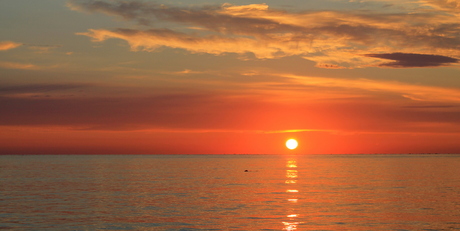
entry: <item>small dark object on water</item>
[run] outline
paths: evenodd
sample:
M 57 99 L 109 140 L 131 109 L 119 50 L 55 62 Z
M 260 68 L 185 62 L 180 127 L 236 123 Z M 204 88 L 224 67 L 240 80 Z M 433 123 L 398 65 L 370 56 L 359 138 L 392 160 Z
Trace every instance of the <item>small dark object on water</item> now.
M 248 170 L 243 171 L 246 172 L 248 172 Z

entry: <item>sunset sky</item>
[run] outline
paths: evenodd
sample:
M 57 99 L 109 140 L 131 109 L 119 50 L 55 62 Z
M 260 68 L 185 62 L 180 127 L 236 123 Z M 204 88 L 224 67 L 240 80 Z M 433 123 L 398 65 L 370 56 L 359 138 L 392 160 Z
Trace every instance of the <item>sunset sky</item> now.
M 460 0 L 323 0 L 249 1 L 107 0 L 2 0 L 0 4 L 0 154 L 290 154 L 367 153 L 460 153 Z M 284 144 L 288 138 L 298 139 L 298 149 L 288 150 Z

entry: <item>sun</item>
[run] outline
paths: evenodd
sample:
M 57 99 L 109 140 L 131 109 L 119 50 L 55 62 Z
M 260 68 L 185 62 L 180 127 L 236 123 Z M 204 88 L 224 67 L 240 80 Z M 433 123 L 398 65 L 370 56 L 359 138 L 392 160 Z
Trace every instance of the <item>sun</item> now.
M 298 144 L 297 140 L 293 139 L 290 139 L 286 141 L 286 147 L 291 150 L 293 150 L 297 148 Z

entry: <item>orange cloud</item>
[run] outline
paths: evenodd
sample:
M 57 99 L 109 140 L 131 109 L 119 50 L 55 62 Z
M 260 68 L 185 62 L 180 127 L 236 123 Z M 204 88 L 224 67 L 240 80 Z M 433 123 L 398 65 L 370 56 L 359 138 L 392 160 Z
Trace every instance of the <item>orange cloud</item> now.
M 177 72 L 173 72 L 176 74 L 197 74 L 202 73 L 204 72 L 198 71 L 194 71 L 189 69 L 185 69 L 185 70 Z
M 0 68 L 10 69 L 14 69 L 31 70 L 37 70 L 42 69 L 42 68 L 36 65 L 32 64 L 27 64 L 12 62 L 0 62 Z
M 316 62 L 318 67 L 332 68 L 378 66 L 383 64 L 381 59 L 363 54 L 388 54 L 397 52 L 424 55 L 445 56 L 460 60 L 460 38 L 457 17 L 440 11 L 425 12 L 425 11 L 414 12 L 412 7 L 410 12 L 384 13 L 375 11 L 363 12 L 318 11 L 298 12 L 291 12 L 270 9 L 267 4 L 254 4 L 237 6 L 226 3 L 221 6 L 187 8 L 175 7 L 132 1 L 96 1 L 74 0 L 69 3 L 71 9 L 93 13 L 97 12 L 120 17 L 147 25 L 152 22 L 162 22 L 182 24 L 189 29 L 197 28 L 194 33 L 187 33 L 182 31 L 153 28 L 148 30 L 128 29 L 108 30 L 104 29 L 92 30 L 79 34 L 88 36 L 99 42 L 112 38 L 122 39 L 128 42 L 133 50 L 144 50 L 151 51 L 161 47 L 167 47 L 184 49 L 194 53 L 207 53 L 217 55 L 228 53 L 244 54 L 251 53 L 257 58 L 268 59 L 298 55 L 306 59 Z M 433 1 L 428 2 L 449 6 L 454 3 L 450 1 Z M 411 67 L 424 66 L 415 59 L 411 63 Z
M 18 47 L 22 45 L 23 45 L 23 44 L 10 41 L 0 41 L 0 51 L 3 51 L 13 49 Z
M 278 49 L 270 47 L 268 44 L 262 44 L 255 40 L 247 38 L 231 38 L 220 36 L 213 36 L 199 37 L 188 35 L 184 33 L 175 32 L 167 29 L 142 31 L 127 29 L 119 29 L 114 31 L 104 30 L 90 30 L 86 33 L 77 33 L 80 35 L 85 35 L 91 37 L 95 41 L 100 42 L 112 38 L 116 38 L 126 40 L 134 51 L 138 50 L 151 51 L 163 46 L 175 48 L 185 49 L 194 53 L 206 53 L 218 55 L 225 53 L 234 53 L 243 54 L 249 52 L 253 52 L 258 58 L 274 58 Z
M 47 53 L 49 52 L 53 49 L 59 48 L 63 46 L 57 45 L 29 45 L 29 49 L 34 50 L 38 53 Z
M 279 76 L 283 76 L 291 79 L 295 82 L 301 85 L 308 86 L 320 87 L 319 89 L 325 88 L 334 89 L 337 91 L 342 91 L 344 97 L 349 97 L 356 94 L 367 95 L 378 92 L 394 93 L 406 98 L 417 101 L 439 102 L 460 103 L 460 90 L 453 88 L 448 88 L 416 85 L 392 81 L 383 81 L 364 79 L 341 79 L 335 78 L 315 77 L 286 74 L 279 74 Z M 323 97 L 338 97 L 329 91 Z
M 460 1 L 458 0 L 420 0 L 421 3 L 427 5 L 436 9 L 444 11 L 453 13 L 458 14 L 460 13 Z

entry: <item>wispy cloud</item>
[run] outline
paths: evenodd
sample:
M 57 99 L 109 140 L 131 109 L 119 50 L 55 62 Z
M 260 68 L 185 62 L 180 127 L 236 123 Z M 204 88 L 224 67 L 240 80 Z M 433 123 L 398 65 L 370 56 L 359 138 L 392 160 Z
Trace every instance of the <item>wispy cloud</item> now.
M 218 35 L 201 37 L 194 36 L 166 29 L 154 29 L 143 31 L 130 29 L 104 30 L 91 30 L 86 33 L 77 33 L 80 35 L 85 35 L 91 37 L 95 41 L 100 42 L 112 38 L 122 39 L 128 41 L 133 51 L 137 50 L 152 51 L 160 47 L 165 46 L 173 48 L 181 48 L 196 53 L 206 53 L 218 55 L 225 53 L 234 53 L 243 54 L 249 52 L 253 52 L 258 58 L 273 58 L 275 54 L 276 49 L 259 44 L 256 40 L 245 38 L 231 38 Z
M 422 109 L 433 109 L 448 108 L 452 108 L 457 107 L 459 106 L 449 105 L 420 105 L 416 106 L 404 106 L 404 108 Z
M 456 0 L 420 0 L 421 3 L 436 9 L 452 13 L 459 14 L 460 14 L 460 1 Z
M 264 134 L 268 134 L 291 133 L 313 132 L 317 132 L 340 133 L 340 131 L 336 130 L 332 130 L 310 129 L 303 129 L 281 130 L 250 130 L 238 129 L 240 130 L 232 129 L 139 129 L 138 131 L 154 132 L 165 133 L 245 133 Z
M 0 62 L 0 68 L 9 69 L 14 69 L 31 70 L 38 70 L 43 69 L 42 67 L 32 64 L 28 64 L 13 62 Z
M 127 41 L 133 50 L 144 50 L 151 51 L 161 47 L 167 47 L 185 49 L 191 52 L 206 53 L 218 55 L 229 53 L 243 54 L 252 53 L 256 58 L 267 59 L 289 56 L 299 56 L 316 62 L 318 67 L 332 68 L 376 66 L 389 67 L 380 60 L 364 54 L 382 55 L 386 54 L 401 53 L 451 57 L 455 59 L 460 59 L 460 24 L 457 16 L 444 13 L 446 9 L 457 2 L 445 0 L 430 0 L 418 2 L 419 6 L 430 4 L 434 10 L 411 11 L 396 13 L 384 13 L 376 11 L 314 11 L 294 12 L 272 9 L 266 4 L 254 4 L 238 6 L 226 4 L 220 6 L 184 7 L 166 6 L 149 2 L 129 1 L 71 0 L 68 4 L 71 9 L 92 13 L 102 13 L 123 18 L 145 25 L 155 25 L 162 22 L 182 24 L 188 29 L 199 28 L 192 33 L 178 30 L 152 28 L 144 30 L 136 29 L 92 29 L 87 32 L 79 34 L 88 36 L 99 42 L 114 38 Z M 396 61 L 399 67 L 420 67 L 428 65 L 424 59 L 420 63 L 413 61 L 408 64 Z M 455 62 L 443 62 L 442 65 L 455 64 Z
M 91 85 L 87 84 L 65 83 L 67 84 L 37 84 L 15 85 L 6 85 L 0 87 L 0 97 L 3 97 L 13 99 L 36 99 L 34 100 L 43 99 L 54 99 L 75 98 L 75 95 L 82 95 L 83 89 L 87 88 Z
M 24 44 L 21 43 L 18 43 L 10 41 L 0 41 L 0 51 L 4 51 L 16 48 Z
M 26 85 L 22 85 L 4 86 L 0 86 L 0 94 L 9 94 L 14 93 L 12 94 L 23 93 L 29 93 L 48 92 L 66 90 L 79 88 L 86 87 L 89 85 L 87 84 L 30 84 Z
M 204 73 L 200 71 L 195 71 L 188 69 L 186 69 L 182 71 L 175 72 L 175 74 L 195 74 Z
M 358 94 L 364 95 L 368 95 L 371 93 L 391 93 L 416 101 L 439 102 L 443 102 L 460 103 L 460 90 L 453 88 L 449 88 L 417 85 L 393 81 L 382 81 L 366 79 L 344 79 L 320 77 L 303 76 L 288 74 L 277 74 L 277 75 L 286 77 L 291 79 L 298 84 L 305 86 L 321 87 L 319 89 L 329 88 L 330 89 L 337 89 L 337 91 L 345 91 L 343 95 L 347 97 Z M 326 94 L 330 96 L 336 96 L 329 91 Z
M 34 50 L 38 53 L 47 53 L 54 49 L 62 47 L 61 45 L 28 45 L 27 43 L 28 48 L 32 50 Z
M 218 132 L 275 133 L 324 132 L 333 133 L 362 131 L 371 132 L 432 131 L 433 127 L 425 128 L 426 124 L 443 123 L 455 130 L 460 126 L 460 92 L 456 89 L 409 84 L 395 81 L 383 81 L 363 79 L 345 79 L 259 72 L 267 78 L 281 78 L 286 80 L 275 85 L 271 82 L 259 83 L 253 88 L 254 83 L 246 83 L 248 91 L 220 91 L 204 90 L 173 92 L 153 92 L 129 96 L 113 94 L 103 96 L 81 93 L 91 87 L 103 87 L 105 91 L 120 92 L 119 86 L 97 86 L 77 83 L 12 85 L 0 87 L 0 106 L 3 110 L 0 114 L 0 125 L 16 126 L 62 126 L 90 130 L 151 130 L 157 132 Z

